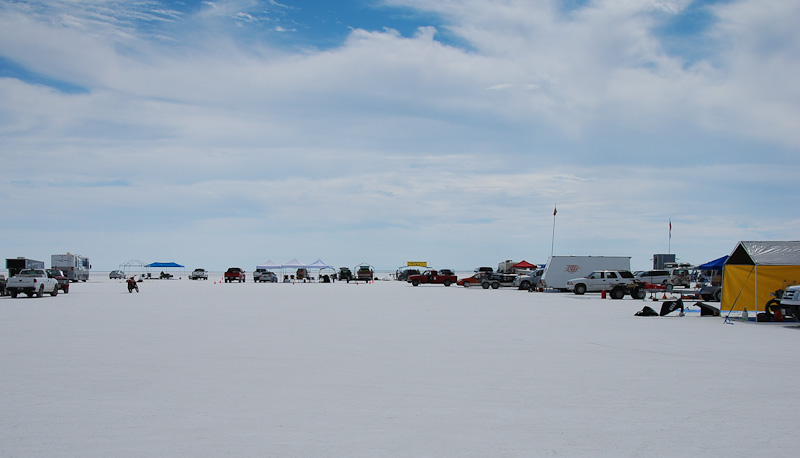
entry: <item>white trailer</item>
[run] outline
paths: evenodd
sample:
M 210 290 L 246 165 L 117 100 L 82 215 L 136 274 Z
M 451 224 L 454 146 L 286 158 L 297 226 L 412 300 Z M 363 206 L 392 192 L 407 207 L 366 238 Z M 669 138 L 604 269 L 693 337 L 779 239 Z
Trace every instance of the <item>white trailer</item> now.
M 84 282 L 88 280 L 91 267 L 89 260 L 89 258 L 69 253 L 64 254 L 56 254 L 51 256 L 51 266 L 52 268 L 61 270 L 68 279 L 72 282 L 82 281 Z
M 612 270 L 616 271 L 625 270 L 630 270 L 630 257 L 626 256 L 551 256 L 549 259 L 541 278 L 539 286 L 543 288 L 556 289 L 566 291 L 568 280 L 589 275 L 591 272 L 599 270 Z

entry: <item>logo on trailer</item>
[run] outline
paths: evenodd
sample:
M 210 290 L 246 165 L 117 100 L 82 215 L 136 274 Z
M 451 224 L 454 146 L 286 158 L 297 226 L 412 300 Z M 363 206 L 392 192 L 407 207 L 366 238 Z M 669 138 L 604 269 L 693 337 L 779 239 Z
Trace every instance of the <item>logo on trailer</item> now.
M 577 265 L 567 265 L 565 269 L 565 271 L 571 273 L 575 273 L 579 271 L 580 267 Z

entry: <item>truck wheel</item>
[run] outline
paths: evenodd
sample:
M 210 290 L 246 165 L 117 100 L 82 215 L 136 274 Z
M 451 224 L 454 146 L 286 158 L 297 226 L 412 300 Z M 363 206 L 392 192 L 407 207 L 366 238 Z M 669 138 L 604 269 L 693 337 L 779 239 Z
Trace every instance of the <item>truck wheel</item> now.
M 637 299 L 644 299 L 646 296 L 646 291 L 641 288 L 637 287 L 635 288 L 634 288 L 631 294 L 632 298 Z
M 613 288 L 610 293 L 610 297 L 613 299 L 622 299 L 625 295 L 625 290 L 617 287 L 618 288 Z
M 586 285 L 582 284 L 576 284 L 574 288 L 574 294 L 578 295 L 582 295 L 585 294 L 586 290 Z
M 530 282 L 526 280 L 521 282 L 519 288 L 525 290 L 529 289 L 530 287 Z
M 39 298 L 43 297 L 44 293 L 44 285 L 41 285 L 38 290 L 36 294 Z
M 52 292 L 49 294 L 52 296 L 57 296 L 58 294 L 59 288 L 57 285 Z
M 411 281 L 411 284 L 414 286 L 419 286 L 420 283 L 419 280 L 415 279 Z
M 10 294 L 11 298 L 16 298 L 18 294 L 19 293 L 15 290 L 11 290 L 9 294 Z
M 500 286 L 499 282 L 492 282 L 491 286 L 493 290 L 494 289 L 498 289 Z
M 481 285 L 483 289 L 489 289 L 490 286 L 489 282 L 483 282 L 482 285 Z
M 452 282 L 449 280 L 445 280 L 443 283 L 445 287 L 449 287 L 450 286 Z

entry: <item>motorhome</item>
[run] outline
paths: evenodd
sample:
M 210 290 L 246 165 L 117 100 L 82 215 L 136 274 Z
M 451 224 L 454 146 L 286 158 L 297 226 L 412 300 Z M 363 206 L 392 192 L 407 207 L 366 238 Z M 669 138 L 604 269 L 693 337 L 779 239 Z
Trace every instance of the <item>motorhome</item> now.
M 89 258 L 69 253 L 64 254 L 55 254 L 51 256 L 51 266 L 52 268 L 61 270 L 71 282 L 75 282 L 79 281 L 86 282 L 89 278 L 89 271 L 91 268 Z
M 543 288 L 554 289 L 566 291 L 568 280 L 580 277 L 584 277 L 595 271 L 605 270 L 624 271 L 630 271 L 630 257 L 626 256 L 551 256 L 542 274 L 539 286 Z

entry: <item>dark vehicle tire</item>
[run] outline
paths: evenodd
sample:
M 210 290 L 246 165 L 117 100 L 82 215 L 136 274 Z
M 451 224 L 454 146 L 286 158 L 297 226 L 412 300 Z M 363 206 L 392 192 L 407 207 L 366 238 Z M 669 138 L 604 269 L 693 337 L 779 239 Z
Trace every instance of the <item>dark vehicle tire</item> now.
M 721 288 L 716 291 L 715 292 L 713 295 L 714 300 L 718 302 L 721 302 Z
M 470 282 L 466 281 L 464 282 L 463 283 L 463 287 L 468 288 L 471 286 Z
M 500 283 L 498 282 L 492 282 L 491 287 L 493 289 L 498 289 L 500 287 Z
M 59 287 L 55 287 L 53 291 L 49 294 L 52 296 L 56 296 L 58 295 Z
M 448 287 L 453 283 L 449 280 L 445 280 L 443 283 L 443 285 L 446 287 Z
M 16 291 L 12 291 L 8 294 L 10 294 L 11 298 L 16 298 L 18 296 L 18 292 Z
M 44 293 L 44 285 L 41 285 L 38 290 L 36 294 L 39 298 L 43 297 Z
M 632 298 L 641 300 L 645 298 L 646 296 L 646 292 L 644 289 L 637 287 L 632 290 L 631 294 Z
M 483 289 L 489 289 L 490 285 L 490 283 L 488 282 L 483 282 L 481 286 L 482 286 Z
M 713 296 L 709 294 L 703 294 L 702 293 L 701 298 L 706 301 L 711 301 L 713 300 Z
M 520 289 L 528 290 L 530 287 L 530 282 L 528 281 L 522 281 L 520 284 Z
M 411 281 L 412 286 L 419 286 L 420 282 L 418 279 L 415 279 Z
M 618 288 L 613 288 L 610 293 L 610 297 L 613 299 L 618 300 L 624 298 L 625 294 L 625 290 L 622 288 L 616 287 Z
M 586 290 L 586 285 L 582 284 L 576 284 L 574 288 L 574 294 L 578 295 L 582 295 L 585 294 Z

